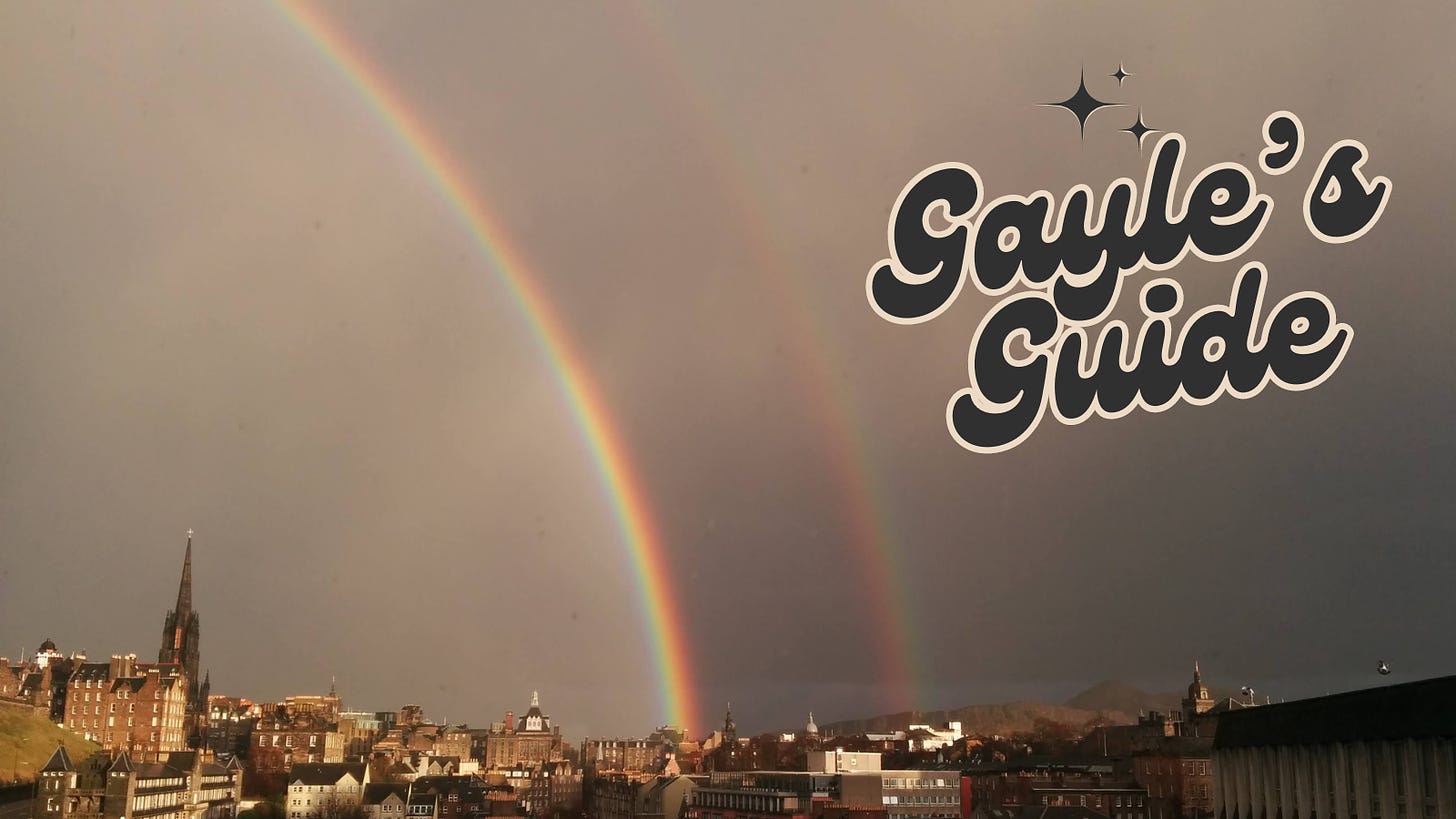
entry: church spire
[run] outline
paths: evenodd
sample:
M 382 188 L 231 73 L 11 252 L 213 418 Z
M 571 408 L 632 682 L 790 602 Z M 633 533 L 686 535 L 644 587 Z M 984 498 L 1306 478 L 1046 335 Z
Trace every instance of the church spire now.
M 178 615 L 179 621 L 185 622 L 192 609 L 192 590 L 191 586 L 192 572 L 191 564 L 192 558 L 192 547 L 193 529 L 188 529 L 187 534 L 187 543 L 175 611 Z
M 192 585 L 192 544 L 193 532 L 189 529 L 187 533 L 188 537 L 175 608 L 167 613 L 164 623 L 161 647 L 158 656 L 158 663 L 179 665 L 185 674 L 188 696 L 188 715 L 205 714 L 206 706 L 199 652 L 200 626 L 198 614 L 193 608 Z

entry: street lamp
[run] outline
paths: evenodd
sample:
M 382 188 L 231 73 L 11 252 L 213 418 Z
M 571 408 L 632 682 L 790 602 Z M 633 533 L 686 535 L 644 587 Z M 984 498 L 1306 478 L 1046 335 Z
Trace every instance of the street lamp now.
M 13 757 L 12 772 L 12 781 L 19 782 L 18 771 L 18 759 L 22 744 L 28 740 L 28 737 L 19 737 L 19 742 L 16 746 Z

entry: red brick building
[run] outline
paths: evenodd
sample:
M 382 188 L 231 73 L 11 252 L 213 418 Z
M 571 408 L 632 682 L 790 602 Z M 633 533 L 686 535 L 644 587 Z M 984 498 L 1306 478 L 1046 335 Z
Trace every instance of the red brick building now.
M 344 736 L 320 714 L 306 711 L 297 715 L 281 708 L 260 718 L 252 730 L 248 757 L 250 768 L 258 774 L 275 774 L 288 771 L 294 764 L 317 763 L 340 763 L 344 761 Z
M 187 749 L 187 719 L 188 687 L 183 667 L 173 664 L 137 664 L 135 655 L 115 655 L 106 663 L 81 663 L 71 676 L 67 686 L 64 726 L 109 750 L 126 751 L 134 761 L 160 761 L 168 753 Z

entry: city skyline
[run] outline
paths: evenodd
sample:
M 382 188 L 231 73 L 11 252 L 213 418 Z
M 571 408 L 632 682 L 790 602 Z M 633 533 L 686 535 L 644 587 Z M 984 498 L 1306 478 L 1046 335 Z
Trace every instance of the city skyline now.
M 747 731 L 892 712 L 1024 699 L 1058 702 L 1103 679 L 1174 691 L 1194 659 L 1217 681 L 1288 699 L 1374 685 L 1383 659 L 1399 681 L 1456 673 L 1441 648 L 1456 619 L 1445 600 L 1452 572 L 1455 371 L 1447 325 L 1456 285 L 1441 269 L 1456 247 L 1446 219 L 1455 92 L 1431 79 L 1453 9 L 1425 3 L 1425 25 L 1373 10 L 1300 3 L 1263 10 L 1259 27 L 1220 10 L 1141 2 L 1110 9 L 1044 5 L 942 10 L 804 7 L 743 12 L 660 4 L 581 8 L 350 5 L 0 9 L 0 466 L 0 640 L 29 650 L 48 637 L 66 650 L 153 652 L 189 527 L 196 528 L 193 605 L 207 624 L 201 658 L 218 692 L 273 699 L 338 683 L 348 699 L 381 709 L 419 700 L 434 715 L 483 719 L 537 691 L 573 735 L 633 735 L 685 713 L 709 731 L 731 700 Z M 886 253 L 886 217 L 906 179 L 940 161 L 972 164 L 995 196 L 1141 176 L 1148 158 L 1121 129 L 1134 120 L 1184 135 L 1191 167 L 1256 157 L 1263 120 L 1283 108 L 1301 117 L 1310 145 L 1292 174 L 1257 178 L 1277 204 L 1254 258 L 1268 266 L 1271 298 L 1310 288 L 1326 294 L 1356 331 L 1340 370 L 1317 389 L 1041 429 L 1014 450 L 987 457 L 963 451 L 946 432 L 945 404 L 965 383 L 968 342 L 992 301 L 968 291 L 933 325 L 895 327 L 866 303 L 865 272 Z M 1333 249 L 1311 238 L 1296 207 L 1317 157 L 1337 138 L 1360 138 L 1396 188 L 1382 221 L 1361 240 Z M 1192 306 L 1225 298 L 1237 264 L 1187 260 L 1174 271 Z M 1081 118 L 1041 104 L 1073 93 L 1080 70 L 1094 98 L 1119 104 Z M 1316 8 L 1331 27 L 1291 45 Z M 1228 60 L 1230 41 L 1260 59 Z
M 189 527 L 176 608 L 167 610 L 164 627 L 164 641 L 159 663 L 172 663 L 187 673 L 190 691 L 189 702 L 196 697 L 200 682 L 202 692 L 200 702 L 206 702 L 209 694 L 211 670 L 203 672 L 198 664 L 197 614 L 191 607 L 192 553 L 194 530 Z M 402 708 L 420 709 L 427 722 L 439 725 L 471 725 L 479 727 L 497 722 L 493 716 L 484 720 L 464 719 L 453 720 L 443 713 L 437 716 L 417 698 L 406 697 L 404 702 L 382 708 L 349 702 L 337 692 L 338 678 L 331 675 L 327 697 L 338 697 L 340 710 L 358 713 L 394 712 Z M 40 653 L 48 651 L 59 656 L 80 657 L 93 664 L 103 661 L 108 657 L 137 659 L 137 653 L 123 650 L 90 656 L 85 649 L 61 650 L 49 635 L 37 650 L 27 652 L 23 647 L 14 660 L 24 663 Z M 286 689 L 288 694 L 264 697 L 248 691 L 224 691 L 216 696 L 262 703 L 281 703 L 292 698 L 317 696 L 317 692 L 296 687 Z M 954 704 L 911 709 L 910 723 L 927 718 L 919 715 L 950 711 L 957 707 L 998 704 L 987 702 L 966 702 Z M 791 725 L 775 724 L 755 726 L 751 718 L 746 736 L 798 730 Z M 710 717 L 703 728 L 687 725 L 689 737 L 707 736 L 722 726 Z M 834 715 L 834 721 L 856 722 L 889 715 L 867 712 Z M 597 737 L 617 737 L 648 734 L 646 726 L 636 726 L 633 730 L 610 732 Z M 1388 663 L 1382 659 L 1371 671 L 1372 676 L 1384 677 L 1392 673 Z M 1072 693 L 1086 693 L 1105 683 L 1130 683 L 1126 680 L 1100 680 Z M 1258 703 L 1254 686 L 1241 685 L 1242 696 L 1252 703 Z M 529 710 L 536 711 L 540 705 L 539 690 L 532 689 Z M 1195 686 L 1201 681 L 1199 663 L 1193 660 Z M 1152 699 L 1166 698 L 1170 692 L 1144 692 Z M 192 624 L 190 632 L 174 625 L 179 619 Z M 730 700 L 724 704 L 724 710 L 732 723 L 732 704 Z M 186 663 L 179 662 L 176 652 L 181 649 L 189 659 Z M 678 725 L 669 721 L 653 727 L 658 729 Z M 1221 690 L 1232 693 L 1233 685 L 1221 683 Z M 1038 704 L 1024 698 L 1017 698 L 1014 703 Z M 1273 702 L 1273 696 L 1265 691 L 1262 701 Z M 182 650 L 183 632 L 191 642 Z M 807 721 L 812 725 L 815 719 L 810 709 Z M 503 710 L 509 716 L 514 710 L 513 706 Z M 1062 705 L 1058 698 L 1047 705 Z M 589 738 L 591 733 L 582 733 L 581 738 Z M 176 636 L 168 640 L 175 628 Z

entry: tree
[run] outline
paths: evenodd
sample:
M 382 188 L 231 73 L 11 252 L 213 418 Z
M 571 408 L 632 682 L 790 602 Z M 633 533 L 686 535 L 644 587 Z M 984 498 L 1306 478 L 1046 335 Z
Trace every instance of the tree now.
M 264 801 L 260 801 L 251 808 L 239 814 L 237 819 L 285 819 L 286 813 L 283 803 L 282 797 L 273 797 Z
M 371 781 L 378 784 L 398 784 L 406 781 L 395 770 L 395 762 L 391 757 L 381 756 L 372 759 L 369 763 Z
M 1029 744 L 1036 754 L 1058 755 L 1065 754 L 1073 750 L 1081 735 L 1076 727 L 1045 717 L 1037 717 L 1034 722 Z
M 330 796 L 321 805 L 319 811 L 319 819 L 366 819 L 367 815 L 361 804 L 350 800 L 341 799 L 336 796 Z

